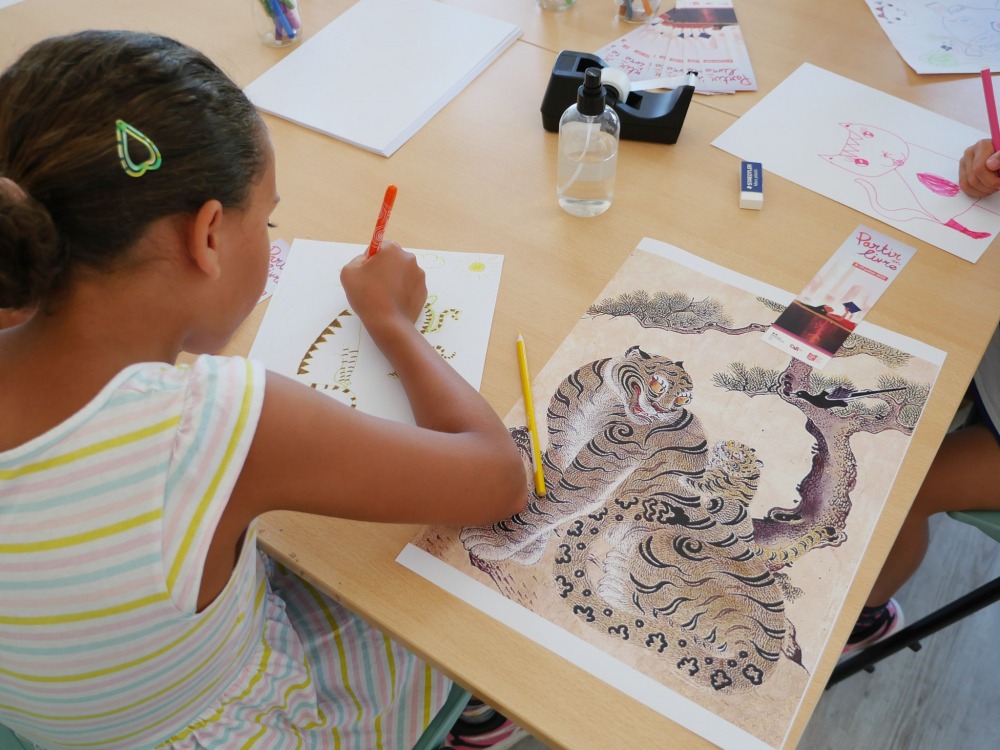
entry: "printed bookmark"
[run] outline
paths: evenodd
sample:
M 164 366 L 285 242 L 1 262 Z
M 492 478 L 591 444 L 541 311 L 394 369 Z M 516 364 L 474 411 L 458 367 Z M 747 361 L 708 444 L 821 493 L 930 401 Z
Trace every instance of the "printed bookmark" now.
M 825 366 L 916 251 L 911 247 L 863 225 L 858 227 L 763 335 L 763 340 L 792 356 L 819 369 Z

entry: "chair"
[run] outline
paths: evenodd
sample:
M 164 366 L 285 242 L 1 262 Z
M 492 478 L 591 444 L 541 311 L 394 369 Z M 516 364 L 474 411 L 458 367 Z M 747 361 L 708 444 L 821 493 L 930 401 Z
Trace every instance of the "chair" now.
M 859 671 L 873 672 L 877 662 L 907 647 L 918 652 L 921 647 L 920 640 L 970 615 L 1000 599 L 1000 576 L 881 641 L 839 664 L 832 673 L 826 689 Z M 1000 511 L 964 511 L 948 513 L 953 519 L 974 526 L 1000 543 Z
M 0 724 L 0 750 L 33 750 L 33 746 L 20 740 L 13 732 Z
M 436 750 L 444 741 L 448 732 L 454 724 L 471 697 L 471 693 L 454 682 L 444 705 L 435 716 L 416 743 L 413 750 Z

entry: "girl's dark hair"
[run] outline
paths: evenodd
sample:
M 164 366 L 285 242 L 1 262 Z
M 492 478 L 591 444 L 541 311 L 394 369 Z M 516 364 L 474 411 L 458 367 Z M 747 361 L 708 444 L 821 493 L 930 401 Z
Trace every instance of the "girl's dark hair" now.
M 252 183 L 260 179 L 266 164 L 262 119 L 238 86 L 203 54 L 176 41 L 159 35 L 122 31 L 89 31 L 45 40 L 32 46 L 0 78 L 0 173 L 24 192 L 0 189 L 0 307 L 32 307 L 47 301 L 79 266 L 107 272 L 120 263 L 151 222 L 166 216 L 195 211 L 208 200 L 217 199 L 226 207 L 246 207 Z M 152 140 L 163 159 L 160 167 L 135 178 L 126 172 L 119 157 L 116 130 L 119 119 Z M 136 164 L 146 160 L 150 151 L 135 138 L 129 138 L 129 154 Z

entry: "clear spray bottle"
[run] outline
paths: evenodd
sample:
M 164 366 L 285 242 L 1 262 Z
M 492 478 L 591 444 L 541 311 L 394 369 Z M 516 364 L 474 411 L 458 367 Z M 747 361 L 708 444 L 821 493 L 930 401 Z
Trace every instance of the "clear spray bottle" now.
M 606 105 L 606 91 L 602 85 L 600 68 L 592 67 L 585 71 L 584 83 L 578 90 L 577 103 L 569 107 L 561 117 L 559 129 L 557 181 L 557 193 L 559 205 L 570 214 L 580 217 L 594 217 L 610 208 L 613 196 L 620 131 L 619 117 L 611 107 Z

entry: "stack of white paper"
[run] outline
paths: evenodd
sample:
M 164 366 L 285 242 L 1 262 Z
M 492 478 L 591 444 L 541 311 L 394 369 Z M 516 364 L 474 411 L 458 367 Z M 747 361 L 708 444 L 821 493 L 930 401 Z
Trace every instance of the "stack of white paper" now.
M 655 88 L 673 88 L 690 83 L 687 73 L 696 72 L 695 92 L 701 94 L 718 94 L 757 90 L 757 85 L 743 37 L 731 0 L 677 0 L 674 7 L 598 50 L 596 54 L 610 66 L 622 70 L 633 83 L 633 91 Z
M 389 157 L 435 114 L 521 35 L 520 27 L 432 0 L 361 0 L 245 88 L 247 94 L 259 109 Z

